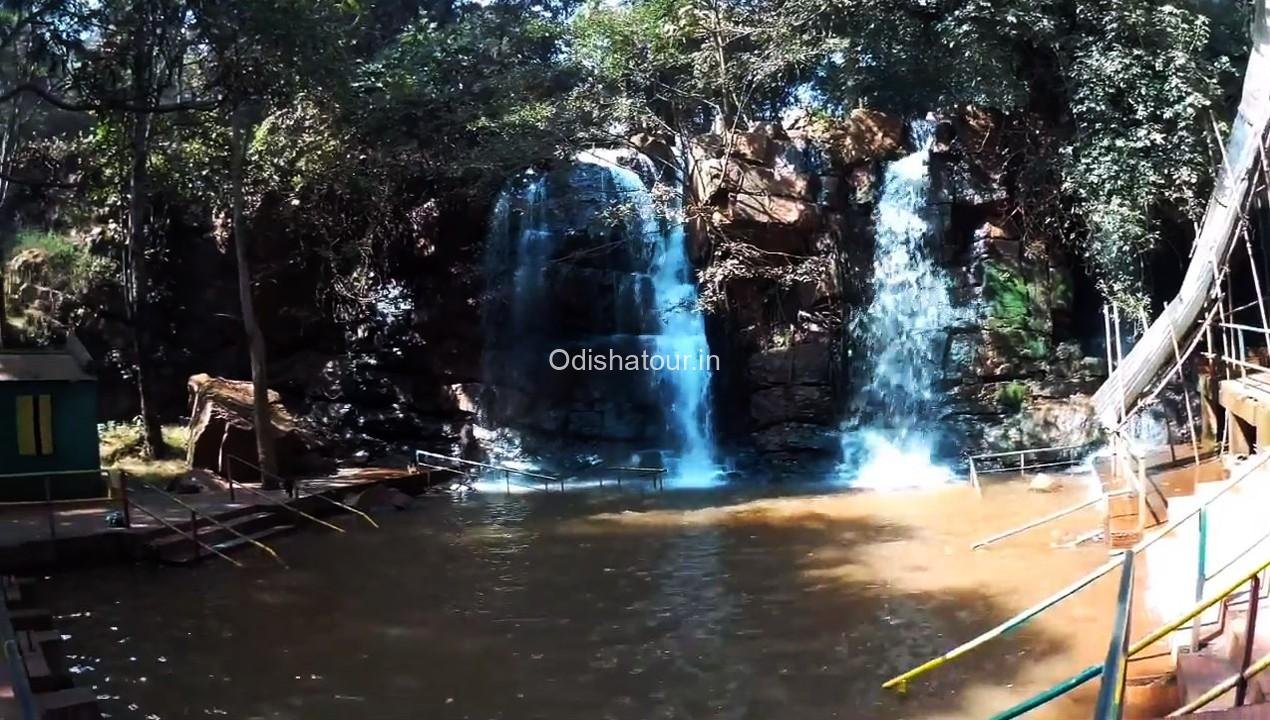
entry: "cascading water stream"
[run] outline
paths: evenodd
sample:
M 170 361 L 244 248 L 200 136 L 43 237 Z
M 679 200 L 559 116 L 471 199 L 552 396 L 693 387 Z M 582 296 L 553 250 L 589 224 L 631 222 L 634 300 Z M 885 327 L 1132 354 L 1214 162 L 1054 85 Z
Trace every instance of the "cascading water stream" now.
M 946 483 L 954 477 L 948 468 L 937 465 L 931 458 L 939 437 L 937 389 L 947 330 L 958 318 L 950 299 L 948 274 L 938 265 L 931 249 L 935 226 L 929 204 L 930 180 L 929 163 L 933 137 L 933 124 L 918 120 L 909 127 L 914 152 L 888 165 L 874 215 L 875 247 L 871 302 L 858 325 L 863 347 L 862 373 L 867 379 L 857 391 L 849 411 L 861 424 L 843 434 L 843 473 L 854 486 L 882 489 Z
M 665 463 L 683 485 L 712 480 L 715 468 L 709 416 L 710 355 L 691 270 L 682 215 L 681 180 L 648 186 L 657 173 L 647 156 L 593 151 L 580 154 L 567 170 L 544 174 L 530 172 L 509 184 L 498 199 L 491 221 L 484 271 L 489 288 L 506 296 L 506 303 L 493 303 L 485 318 L 486 378 L 490 384 L 528 396 L 561 380 L 544 366 L 553 348 L 566 347 L 573 351 L 647 353 L 649 366 L 636 373 L 613 373 L 613 381 L 590 375 L 580 381 L 596 384 L 596 395 L 623 394 L 622 401 L 655 405 L 663 425 L 658 440 L 672 451 Z M 562 327 L 566 322 L 580 323 L 564 295 L 588 292 L 585 287 L 572 287 L 567 278 L 572 271 L 579 277 L 609 276 L 611 283 L 602 286 L 612 297 L 594 298 L 596 307 L 613 307 L 598 328 L 594 317 L 584 332 Z M 621 258 L 608 267 L 593 258 L 605 253 Z M 593 237 L 587 247 L 577 246 L 579 236 Z M 574 268 L 572 256 L 584 257 L 584 266 Z
M 670 400 L 668 410 L 680 442 L 680 455 L 676 472 L 681 484 L 712 483 L 715 467 L 711 440 L 709 409 L 710 356 L 705 331 L 704 319 L 697 307 L 697 291 L 692 279 L 682 212 L 682 181 L 676 177 L 675 187 L 670 192 L 664 217 L 658 218 L 655 213 L 641 214 L 643 220 L 655 234 L 644 237 L 658 237 L 651 273 L 654 302 L 660 319 L 660 332 L 655 338 L 656 353 L 662 357 L 679 359 L 678 367 L 666 373 Z

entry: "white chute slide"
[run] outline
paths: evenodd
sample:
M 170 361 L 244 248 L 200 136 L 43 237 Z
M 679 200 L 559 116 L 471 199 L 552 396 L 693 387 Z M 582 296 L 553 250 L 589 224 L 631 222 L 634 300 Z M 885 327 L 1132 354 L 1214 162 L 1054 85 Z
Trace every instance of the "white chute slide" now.
M 1216 295 L 1219 273 L 1235 243 L 1240 219 L 1262 151 L 1270 118 L 1270 0 L 1255 0 L 1255 12 L 1252 27 L 1252 46 L 1246 71 L 1238 113 L 1225 147 L 1225 166 L 1220 169 L 1181 289 L 1095 394 L 1093 402 L 1099 422 L 1111 432 L 1120 427 L 1125 407 L 1131 409 L 1161 373 L 1175 361 L 1177 346 L 1185 348 L 1192 335 L 1200 329 L 1196 322 Z

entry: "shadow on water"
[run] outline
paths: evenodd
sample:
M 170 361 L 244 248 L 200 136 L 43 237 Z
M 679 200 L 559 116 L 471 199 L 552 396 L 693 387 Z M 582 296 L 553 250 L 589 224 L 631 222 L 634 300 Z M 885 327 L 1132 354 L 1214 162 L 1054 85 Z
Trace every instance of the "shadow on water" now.
M 631 496 L 609 493 L 427 500 L 414 511 L 384 516 L 382 531 L 356 529 L 346 535 L 306 533 L 276 543 L 293 567 L 288 571 L 253 562 L 246 571 L 212 564 L 191 571 L 137 567 L 55 577 L 42 590 L 53 598 L 83 683 L 96 685 L 112 718 L 519 718 L 982 718 L 1075 669 L 1082 649 L 1060 628 L 1027 629 L 917 682 L 903 700 L 879 690 L 881 681 L 1001 621 L 1067 578 L 1058 576 L 1015 605 L 1002 603 L 1022 579 L 1012 576 L 996 589 L 984 584 L 977 565 L 961 578 L 944 529 L 924 525 L 921 502 L 889 516 L 876 501 L 840 496 L 768 500 L 748 491 Z M 925 504 L 951 528 L 958 525 L 937 499 Z M 1068 561 L 1075 568 L 1096 564 L 1087 557 Z

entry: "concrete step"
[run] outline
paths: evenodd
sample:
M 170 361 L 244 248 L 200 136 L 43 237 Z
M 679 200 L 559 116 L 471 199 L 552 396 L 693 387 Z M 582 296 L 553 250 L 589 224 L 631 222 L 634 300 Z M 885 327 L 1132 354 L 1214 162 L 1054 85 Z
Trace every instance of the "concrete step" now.
M 38 608 L 21 608 L 9 610 L 11 623 L 15 631 L 25 630 L 46 631 L 53 629 L 52 616 L 49 610 Z
M 213 543 L 206 543 L 211 547 L 227 555 L 235 550 L 253 545 L 250 540 L 260 541 L 296 530 L 296 524 L 280 523 L 245 534 L 247 538 L 230 535 L 224 540 Z M 159 553 L 159 560 L 165 564 L 178 565 L 189 565 L 215 556 L 206 549 L 195 545 L 187 540 L 183 543 L 174 543 Z
M 275 523 L 275 513 L 270 510 L 260 510 L 228 519 L 217 519 L 225 526 L 246 534 Z M 209 521 L 205 518 L 200 518 L 197 535 L 200 541 L 210 545 L 220 542 L 228 537 L 232 537 L 233 533 Z M 147 543 L 151 550 L 159 551 L 169 544 L 188 544 L 190 540 L 189 535 L 170 531 L 152 539 Z M 189 523 L 185 523 L 184 531 L 189 531 Z
M 178 507 L 168 499 L 153 493 L 136 495 L 136 499 L 148 509 L 165 516 L 173 526 L 183 531 L 189 531 L 189 511 Z M 241 517 L 255 514 L 265 511 L 261 506 L 253 504 L 244 505 L 226 510 L 218 508 L 214 515 L 217 520 L 226 524 Z M 143 537 L 146 542 L 157 540 L 177 533 L 165 526 L 159 526 Z M 132 514 L 137 521 L 154 522 L 151 517 L 135 509 Z M 199 514 L 199 525 L 200 531 L 212 526 L 200 509 Z M 179 519 L 173 519 L 169 513 L 174 510 L 179 511 Z M 189 498 L 182 496 L 182 500 L 189 502 Z
M 1186 704 L 1195 700 L 1237 671 L 1237 667 L 1220 654 L 1202 650 L 1196 653 L 1182 653 L 1178 655 L 1177 673 L 1182 703 Z M 1206 710 L 1218 710 L 1233 707 L 1236 692 L 1232 689 L 1206 706 Z
M 1270 720 L 1270 703 L 1261 703 L 1252 705 L 1246 705 L 1242 707 L 1203 711 L 1187 716 L 1196 720 Z
M 36 703 L 40 710 L 42 720 L 100 720 L 101 715 L 95 694 L 90 689 L 75 687 L 44 693 L 37 693 L 35 697 Z
M 1177 658 L 1177 674 L 1182 702 L 1188 703 L 1198 698 L 1215 686 L 1240 671 L 1247 645 L 1247 606 L 1237 598 L 1230 608 L 1224 631 L 1207 645 L 1192 653 L 1187 647 L 1179 648 Z M 1250 679 L 1245 704 L 1261 703 L 1270 698 L 1270 675 L 1264 673 Z M 1270 653 L 1270 628 L 1259 622 L 1253 643 L 1251 661 Z M 1234 706 L 1236 693 L 1233 688 L 1208 705 L 1205 710 L 1214 711 Z M 1258 619 L 1261 620 L 1270 609 L 1263 605 L 1259 608 Z

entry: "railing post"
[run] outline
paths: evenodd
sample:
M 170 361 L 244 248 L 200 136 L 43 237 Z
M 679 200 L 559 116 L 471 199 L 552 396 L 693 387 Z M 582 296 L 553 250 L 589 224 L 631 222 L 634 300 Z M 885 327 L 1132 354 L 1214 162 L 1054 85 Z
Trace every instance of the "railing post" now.
M 1260 595 L 1260 575 L 1255 573 L 1250 580 L 1249 602 L 1243 652 L 1240 667 L 1240 678 L 1237 683 L 1235 705 L 1242 706 L 1246 698 L 1248 679 L 1244 675 L 1252 661 L 1252 657 Z
M 1127 678 L 1127 666 L 1130 644 L 1128 632 L 1132 614 L 1134 575 L 1134 553 L 1126 550 L 1123 554 L 1122 568 L 1117 598 L 1117 607 L 1110 644 L 1102 672 L 1102 684 L 1099 692 L 1094 716 L 1095 720 L 1120 720 L 1123 712 L 1124 691 Z
M 198 538 L 198 518 L 196 512 L 192 510 L 190 512 L 190 517 L 191 539 L 193 543 L 193 551 L 195 560 L 199 559 L 201 555 L 200 550 L 200 546 Z
M 1195 584 L 1195 603 L 1200 602 L 1203 598 L 1203 594 L 1206 577 L 1206 562 L 1208 529 L 1207 506 L 1200 506 L 1198 517 L 1197 570 Z M 1202 618 L 1202 613 L 1195 618 L 1192 625 L 1191 650 L 1195 651 L 1199 649 L 1201 640 Z
M 128 474 L 124 471 L 119 469 L 119 485 L 121 497 L 121 510 L 124 528 L 131 528 L 131 520 L 130 505 L 128 497 Z

